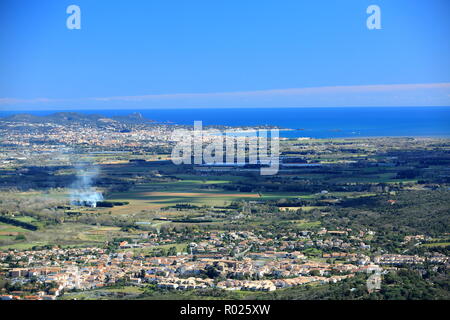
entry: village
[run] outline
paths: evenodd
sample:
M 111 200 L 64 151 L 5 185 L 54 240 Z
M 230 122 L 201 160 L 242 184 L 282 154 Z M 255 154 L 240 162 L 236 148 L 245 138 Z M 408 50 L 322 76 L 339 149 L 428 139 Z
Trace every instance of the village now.
M 334 251 L 317 258 L 308 257 L 301 252 L 293 250 L 288 241 L 282 241 L 267 247 L 263 245 L 257 250 L 250 250 L 255 242 L 273 242 L 272 238 L 262 239 L 251 232 L 232 233 L 228 235 L 213 232 L 206 235 L 210 240 L 189 243 L 186 251 L 166 256 L 152 256 L 135 250 L 153 245 L 159 240 L 155 234 L 150 234 L 138 243 L 130 244 L 126 241 L 120 242 L 116 250 L 95 247 L 77 248 L 63 248 L 55 247 L 41 250 L 15 251 L 0 251 L 0 263 L 4 276 L 12 283 L 8 292 L 0 292 L 0 299 L 5 300 L 19 299 L 32 300 L 54 300 L 68 292 L 90 290 L 112 286 L 118 283 L 129 286 L 145 286 L 153 283 L 158 290 L 191 290 L 207 288 L 216 288 L 224 290 L 269 291 L 315 283 L 335 283 L 361 273 L 369 274 L 386 272 L 402 266 L 428 264 L 449 266 L 449 257 L 441 254 L 425 257 L 414 255 L 386 254 L 378 255 L 371 258 L 365 254 Z M 233 247 L 226 241 L 227 237 L 235 238 Z M 338 241 L 334 241 L 333 249 L 342 245 Z M 321 246 L 325 241 L 314 241 Z

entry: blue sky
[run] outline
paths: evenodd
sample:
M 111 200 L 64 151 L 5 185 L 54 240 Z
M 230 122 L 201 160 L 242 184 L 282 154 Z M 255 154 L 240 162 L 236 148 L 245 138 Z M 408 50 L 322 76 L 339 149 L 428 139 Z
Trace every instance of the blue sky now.
M 1 0 L 0 9 L 0 109 L 165 108 L 190 107 L 260 107 L 450 105 L 450 0 L 370 0 L 316 0 L 312 1 L 288 0 L 194 0 L 148 1 L 56 0 Z M 366 7 L 376 3 L 381 9 L 382 30 L 368 30 L 366 26 Z M 81 30 L 66 29 L 66 7 L 76 3 L 81 9 Z

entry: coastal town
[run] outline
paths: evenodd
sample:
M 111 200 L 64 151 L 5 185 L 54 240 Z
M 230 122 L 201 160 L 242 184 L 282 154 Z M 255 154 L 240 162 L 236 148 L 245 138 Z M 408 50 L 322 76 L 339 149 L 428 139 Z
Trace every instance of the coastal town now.
M 75 113 L 59 113 L 46 116 L 16 115 L 0 119 L 0 178 L 0 300 L 35 300 L 121 298 L 129 299 L 200 297 L 252 298 L 310 296 L 312 292 L 338 290 L 337 296 L 346 296 L 347 292 L 365 298 L 401 297 L 407 293 L 398 288 L 412 276 L 422 285 L 409 291 L 418 296 L 433 290 L 440 296 L 446 296 L 445 282 L 449 271 L 448 195 L 450 191 L 449 140 L 441 138 L 401 138 L 345 139 L 279 138 L 279 172 L 274 176 L 260 176 L 260 164 L 232 165 L 197 163 L 176 165 L 171 158 L 171 151 L 177 142 L 171 134 L 180 127 L 195 139 L 194 127 L 149 121 L 137 113 L 113 118 Z M 207 127 L 201 139 L 191 142 L 207 144 L 214 140 L 214 128 Z M 219 128 L 239 131 L 265 129 L 261 127 Z
M 450 289 L 450 0 L 366 1 L 357 0 L 209 1 L 110 1 L 0 0 L 0 283 L 0 316 L 29 313 L 33 316 L 107 317 L 109 311 L 118 319 L 142 314 L 150 319 L 298 319 L 310 313 L 323 318 L 371 316 L 380 319 L 393 314 L 392 306 L 406 319 L 422 311 L 438 317 L 447 314 Z

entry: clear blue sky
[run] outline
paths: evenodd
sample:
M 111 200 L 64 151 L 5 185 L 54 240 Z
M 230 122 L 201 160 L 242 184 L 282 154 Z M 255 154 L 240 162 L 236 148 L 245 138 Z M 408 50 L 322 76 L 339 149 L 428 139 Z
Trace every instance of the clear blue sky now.
M 303 106 L 358 105 L 450 105 L 450 0 L 308 0 L 190 0 L 103 1 L 99 0 L 1 0 L 0 8 L 0 109 L 32 108 L 182 107 L 235 106 Z M 368 30 L 366 26 L 366 9 L 372 3 L 381 7 L 382 30 Z M 66 29 L 66 9 L 71 3 L 81 7 L 81 30 Z M 300 88 L 316 88 L 311 93 Z

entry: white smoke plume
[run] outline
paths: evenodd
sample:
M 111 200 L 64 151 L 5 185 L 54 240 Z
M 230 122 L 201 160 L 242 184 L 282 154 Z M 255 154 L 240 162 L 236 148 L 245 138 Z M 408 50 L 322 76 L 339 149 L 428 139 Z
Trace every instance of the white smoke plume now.
M 71 185 L 70 189 L 70 196 L 71 204 L 76 205 L 96 207 L 97 202 L 104 200 L 102 193 L 97 191 L 93 186 L 93 183 L 98 175 L 100 171 L 98 167 L 94 164 L 88 163 L 77 163 L 75 167 L 77 171 L 77 176 L 75 182 Z

